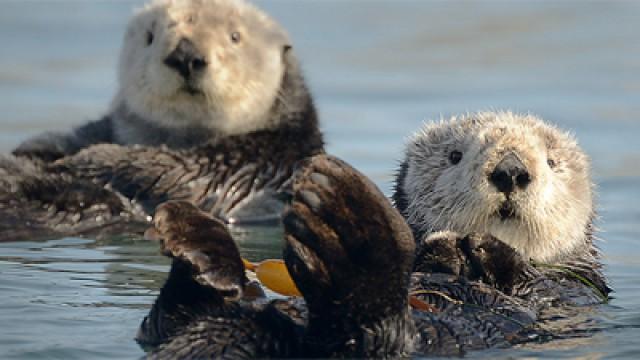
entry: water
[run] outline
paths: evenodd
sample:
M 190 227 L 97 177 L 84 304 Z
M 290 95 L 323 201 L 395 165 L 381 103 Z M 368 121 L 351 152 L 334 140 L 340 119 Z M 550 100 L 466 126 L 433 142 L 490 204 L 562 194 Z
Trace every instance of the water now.
M 640 123 L 637 118 L 640 111 L 640 2 L 557 2 L 297 1 L 263 1 L 258 2 L 289 29 L 318 103 L 330 151 L 357 166 L 389 194 L 393 171 L 400 156 L 404 139 L 424 121 L 471 110 L 507 108 L 535 113 L 574 132 L 593 161 L 594 177 L 598 185 L 599 234 L 615 298 L 600 314 L 605 330 L 586 340 L 475 353 L 474 357 L 581 358 L 636 358 L 640 353 L 640 246 L 640 207 Z M 67 238 L 47 242 L 0 243 L 0 358 L 138 358 L 142 353 L 132 338 L 163 280 L 168 264 L 154 245 L 139 239 L 123 238 L 100 240 Z M 117 53 L 127 17 L 140 2 L 117 1 L 99 2 L 3 2 L 0 14 L 0 152 L 8 152 L 22 140 L 43 130 L 64 129 L 102 115 L 116 86 L 115 75 Z M 242 229 L 233 229 L 245 256 L 255 260 L 279 255 L 281 240 L 277 229 L 262 228 Z

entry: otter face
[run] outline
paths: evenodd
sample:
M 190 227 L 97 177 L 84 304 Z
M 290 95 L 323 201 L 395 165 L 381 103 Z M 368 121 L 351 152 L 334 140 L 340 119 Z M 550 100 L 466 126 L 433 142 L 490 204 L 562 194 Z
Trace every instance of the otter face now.
M 113 106 L 123 102 L 134 112 L 143 118 L 168 127 L 202 126 L 216 130 L 224 134 L 238 134 L 265 127 L 266 116 L 275 102 L 285 71 L 284 55 L 290 47 L 288 37 L 281 27 L 259 10 L 240 0 L 158 0 L 150 3 L 135 15 L 129 25 L 125 38 L 120 60 L 120 91 Z
M 592 189 L 588 159 L 569 135 L 530 115 L 519 115 L 508 112 L 486 112 L 454 118 L 449 121 L 426 125 L 424 129 L 415 135 L 408 146 L 405 167 L 398 181 L 396 199 L 408 222 L 419 235 L 435 231 L 450 230 L 465 234 L 474 232 L 488 233 L 517 249 L 524 256 L 539 261 L 552 261 L 567 254 L 585 242 L 587 229 L 593 217 Z

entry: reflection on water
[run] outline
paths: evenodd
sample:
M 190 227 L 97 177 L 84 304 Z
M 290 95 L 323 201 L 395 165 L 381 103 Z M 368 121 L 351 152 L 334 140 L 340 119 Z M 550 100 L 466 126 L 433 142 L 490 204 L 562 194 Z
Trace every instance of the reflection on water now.
M 640 190 L 640 121 L 640 44 L 637 40 L 640 23 L 640 2 L 555 2 L 339 1 L 260 0 L 260 4 L 289 28 L 319 106 L 330 152 L 342 157 L 372 177 L 387 193 L 404 138 L 426 121 L 450 114 L 489 108 L 508 108 L 536 113 L 574 132 L 593 161 L 594 176 L 598 183 L 599 234 L 616 299 L 599 311 L 596 325 L 605 329 L 593 336 L 477 353 L 473 357 L 591 358 L 632 357 L 640 351 L 640 291 L 639 210 Z M 54 241 L 0 244 L 0 352 L 3 358 L 138 358 L 142 353 L 132 338 L 165 277 L 169 261 L 159 256 L 156 244 L 128 237 L 97 241 L 68 238 Z M 0 14 L 0 129 L 0 151 L 7 152 L 28 136 L 47 130 L 63 129 L 103 114 L 116 87 L 115 73 L 118 48 L 130 10 L 143 1 L 93 2 L 58 1 L 54 2 L 3 2 Z M 244 256 L 252 260 L 278 257 L 282 242 L 279 228 L 233 229 Z

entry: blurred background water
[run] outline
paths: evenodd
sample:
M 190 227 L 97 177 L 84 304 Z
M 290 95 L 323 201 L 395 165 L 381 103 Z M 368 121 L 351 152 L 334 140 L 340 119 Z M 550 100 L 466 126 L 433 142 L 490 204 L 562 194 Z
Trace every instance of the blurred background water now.
M 616 291 L 614 300 L 600 313 L 606 330 L 580 342 L 567 342 L 471 354 L 475 357 L 580 358 L 637 358 L 640 354 L 640 226 L 640 41 L 640 2 L 632 1 L 471 1 L 328 1 L 262 0 L 257 3 L 285 25 L 291 34 L 320 111 L 329 151 L 347 160 L 375 180 L 387 195 L 405 138 L 425 121 L 468 111 L 505 108 L 534 113 L 573 132 L 593 160 L 593 174 L 598 186 L 599 234 L 609 277 Z M 159 256 L 156 246 L 140 239 L 121 237 L 105 240 L 65 238 L 47 242 L 0 243 L 0 358 L 138 358 L 142 352 L 132 338 L 164 279 L 168 262 Z M 0 152 L 7 153 L 25 138 L 46 130 L 65 129 L 104 114 L 116 87 L 117 55 L 128 16 L 142 1 L 5 1 L 0 2 Z M 279 256 L 281 242 L 278 228 L 237 228 L 233 231 L 246 257 L 257 259 Z

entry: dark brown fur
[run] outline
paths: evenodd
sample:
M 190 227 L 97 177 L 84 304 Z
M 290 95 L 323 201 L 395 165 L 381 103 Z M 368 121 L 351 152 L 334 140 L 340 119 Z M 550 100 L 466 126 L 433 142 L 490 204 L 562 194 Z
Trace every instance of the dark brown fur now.
M 177 255 L 199 247 L 203 240 L 226 243 L 213 246 L 217 249 L 226 249 L 218 256 L 209 258 L 212 265 L 222 256 L 238 259 L 229 236 L 220 231 L 220 225 L 184 202 L 160 207 L 159 226 L 170 229 L 170 242 L 163 245 L 174 259 L 170 275 L 152 311 L 141 327 L 140 339 L 152 344 L 162 343 L 149 354 L 151 358 L 194 357 L 392 357 L 425 354 L 458 355 L 470 350 L 509 344 L 529 339 L 535 315 L 523 304 L 482 283 L 465 281 L 447 274 L 410 273 L 414 263 L 415 244 L 410 230 L 400 215 L 376 187 L 362 175 L 340 160 L 319 154 L 303 164 L 295 176 L 289 192 L 291 204 L 284 216 L 286 246 L 284 253 L 285 262 L 297 286 L 303 294 L 306 306 L 297 300 L 237 300 L 225 296 L 209 282 L 198 282 L 203 267 Z M 201 219 L 187 222 L 201 225 L 191 239 L 181 229 L 190 227 L 183 216 L 167 217 L 166 206 L 186 208 L 172 213 Z M 410 311 L 408 305 L 409 293 L 434 305 L 433 312 Z M 236 272 L 229 279 L 240 285 Z
M 43 163 L 33 166 L 34 162 L 25 158 L 7 159 L 0 163 L 0 172 L 6 171 L 8 175 L 0 188 L 0 228 L 12 229 L 17 227 L 23 230 L 1 233 L 0 241 L 13 241 L 38 237 L 56 236 L 121 231 L 130 223 L 138 232 L 140 222 L 145 222 L 158 204 L 171 199 L 189 200 L 205 211 L 226 221 L 273 222 L 278 221 L 282 207 L 275 194 L 289 179 L 297 162 L 306 157 L 323 152 L 323 142 L 313 105 L 310 101 L 306 112 L 298 115 L 305 121 L 292 122 L 273 130 L 265 130 L 245 135 L 225 138 L 217 142 L 186 150 L 173 150 L 162 147 L 124 146 L 116 145 L 95 145 L 73 156 L 64 158 L 50 164 Z M 73 198 L 81 199 L 82 207 L 73 204 Z M 19 212 L 21 221 L 15 221 Z M 31 234 L 29 224 L 34 224 Z

